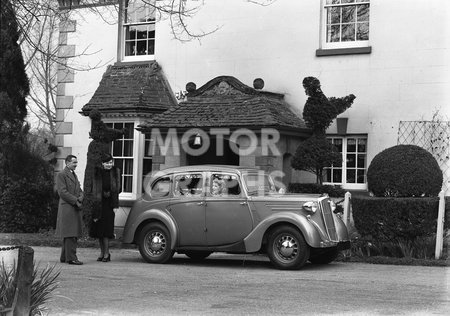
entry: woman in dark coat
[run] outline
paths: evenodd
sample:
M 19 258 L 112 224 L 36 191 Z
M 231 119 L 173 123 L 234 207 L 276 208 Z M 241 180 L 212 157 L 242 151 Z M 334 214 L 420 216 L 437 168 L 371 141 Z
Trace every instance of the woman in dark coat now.
M 109 239 L 114 238 L 114 219 L 115 217 L 114 208 L 119 207 L 119 194 L 121 190 L 120 178 L 120 170 L 113 165 L 113 160 L 112 156 L 108 154 L 102 160 L 102 167 L 95 168 L 93 181 L 92 182 L 92 194 L 95 202 L 92 211 L 92 218 L 89 237 L 98 238 L 100 247 L 100 255 L 97 260 L 98 261 L 108 262 L 111 258 L 109 250 Z

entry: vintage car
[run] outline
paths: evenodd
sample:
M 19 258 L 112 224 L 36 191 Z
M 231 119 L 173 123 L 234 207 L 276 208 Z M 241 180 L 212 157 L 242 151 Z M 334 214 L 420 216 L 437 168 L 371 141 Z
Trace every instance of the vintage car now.
M 124 228 L 123 243 L 137 244 L 142 257 L 149 263 L 164 263 L 170 260 L 175 252 L 184 254 L 193 259 L 199 260 L 207 257 L 213 252 L 242 253 L 267 253 L 273 265 L 280 269 L 300 269 L 307 261 L 324 264 L 333 261 L 341 250 L 350 247 L 347 228 L 338 215 L 334 213 L 335 205 L 327 196 L 304 194 L 283 194 L 278 192 L 274 181 L 267 173 L 254 168 L 218 165 L 197 165 L 171 168 L 157 172 L 146 184 L 146 194 L 132 206 Z

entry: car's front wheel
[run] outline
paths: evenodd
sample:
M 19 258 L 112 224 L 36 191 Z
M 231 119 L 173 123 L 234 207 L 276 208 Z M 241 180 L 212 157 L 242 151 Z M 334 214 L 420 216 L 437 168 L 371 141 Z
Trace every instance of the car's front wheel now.
M 171 237 L 169 232 L 167 228 L 163 225 L 159 223 L 150 223 L 143 227 L 140 233 L 138 238 L 138 242 L 139 250 L 141 255 L 147 262 L 152 263 L 165 263 L 171 259 L 174 253 L 171 247 Z
M 276 268 L 285 270 L 300 269 L 305 264 L 308 259 L 310 254 L 310 250 L 302 234 L 296 228 L 289 226 L 281 226 L 276 228 L 270 233 L 268 241 L 267 252 L 271 262 Z

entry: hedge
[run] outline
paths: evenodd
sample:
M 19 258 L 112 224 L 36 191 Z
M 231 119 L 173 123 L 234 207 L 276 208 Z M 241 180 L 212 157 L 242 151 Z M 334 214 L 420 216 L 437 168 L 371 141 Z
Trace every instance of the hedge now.
M 339 186 L 329 185 L 322 185 L 314 183 L 289 183 L 287 190 L 290 193 L 307 193 L 322 194 L 326 193 L 331 197 L 344 197 L 346 192 L 346 191 Z
M 414 241 L 418 237 L 429 236 L 436 233 L 438 212 L 439 198 L 435 197 L 423 198 L 395 198 L 389 197 L 385 198 L 379 197 L 370 197 L 356 196 L 352 198 L 352 210 L 355 226 L 358 232 L 364 237 L 369 237 L 379 241 L 406 240 Z M 446 221 L 446 229 L 450 226 Z
M 15 181 L 9 181 L 4 190 L 0 194 L 0 232 L 7 233 L 35 233 L 42 229 L 54 228 L 56 223 L 58 196 L 54 193 L 52 181 L 41 179 L 35 182 L 25 179 Z

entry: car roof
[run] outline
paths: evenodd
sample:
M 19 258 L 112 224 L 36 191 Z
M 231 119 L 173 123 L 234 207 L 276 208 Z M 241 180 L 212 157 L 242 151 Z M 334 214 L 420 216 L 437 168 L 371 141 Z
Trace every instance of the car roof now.
M 196 171 L 225 171 L 232 172 L 230 171 L 247 172 L 258 172 L 260 169 L 245 166 L 225 165 L 204 164 L 202 165 L 194 165 L 174 167 L 163 169 L 160 171 L 167 173 L 187 172 Z

